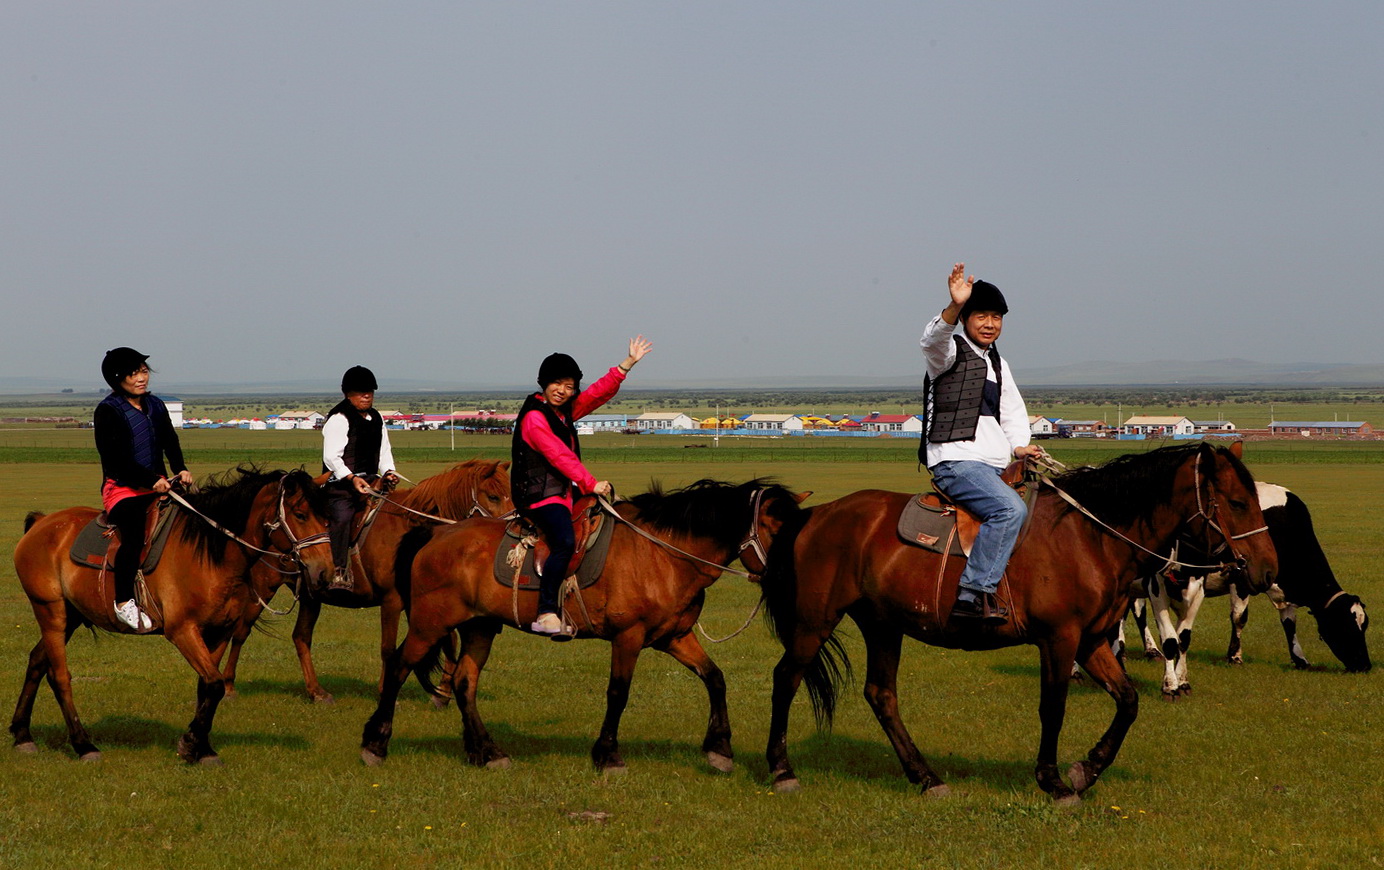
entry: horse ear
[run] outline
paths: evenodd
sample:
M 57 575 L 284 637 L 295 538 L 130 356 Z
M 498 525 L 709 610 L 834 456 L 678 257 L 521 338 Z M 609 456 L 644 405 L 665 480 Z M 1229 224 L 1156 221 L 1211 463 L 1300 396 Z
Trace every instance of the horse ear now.
M 792 496 L 796 502 L 800 504 L 809 498 L 813 493 L 813 491 L 806 491 L 799 493 L 793 493 Z
M 512 464 L 510 460 L 506 460 L 499 463 L 496 467 L 497 471 L 502 470 L 508 472 Z
M 1238 459 L 1243 459 L 1243 441 L 1237 440 L 1231 443 L 1229 447 L 1230 452 Z

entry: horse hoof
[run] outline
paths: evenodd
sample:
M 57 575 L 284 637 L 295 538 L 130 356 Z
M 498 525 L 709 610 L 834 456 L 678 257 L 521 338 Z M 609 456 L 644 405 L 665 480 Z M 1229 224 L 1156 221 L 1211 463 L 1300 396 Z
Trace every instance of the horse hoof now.
M 1074 809 L 1080 807 L 1082 803 L 1081 797 L 1077 794 L 1073 793 L 1059 797 L 1054 799 L 1054 805 L 1061 809 Z
M 222 701 L 229 701 L 240 698 L 237 692 L 233 689 L 228 688 L 223 696 Z
M 925 789 L 922 796 L 931 799 L 942 799 L 950 797 L 952 793 L 948 785 L 944 783 Z
M 622 763 L 602 768 L 601 772 L 604 777 L 623 777 L 628 771 L 627 767 Z
M 506 756 L 496 758 L 492 759 L 485 764 L 485 768 L 492 770 L 509 770 L 512 766 L 512 762 L 510 758 Z
M 361 758 L 365 765 L 369 767 L 379 767 L 384 763 L 385 758 L 367 749 L 362 749 L 361 754 Z
M 1176 702 L 1178 699 L 1178 695 L 1175 693 L 1164 692 L 1161 696 L 1165 702 Z
M 707 761 L 714 770 L 721 773 L 731 773 L 734 769 L 734 762 L 732 758 L 718 752 L 711 751 L 706 753 Z
M 26 755 L 30 755 L 37 754 L 38 748 L 34 742 L 29 742 L 19 743 L 14 745 L 14 750 L 17 754 Z
M 102 758 L 102 753 L 98 750 L 92 750 L 79 755 L 79 760 L 83 762 L 99 762 Z
M 1095 782 L 1097 777 L 1091 774 L 1089 764 L 1084 761 L 1073 763 L 1069 769 L 1067 775 L 1072 788 L 1079 796 L 1090 788 Z
M 219 767 L 224 766 L 224 762 L 220 756 L 213 753 L 214 754 L 204 756 L 197 760 L 198 764 L 205 767 Z
M 784 780 L 774 781 L 772 788 L 773 792 L 777 794 L 786 794 L 800 791 L 802 787 L 800 781 L 795 776 Z
M 332 705 L 336 703 L 334 696 L 328 693 L 324 693 L 320 695 L 313 695 L 312 700 L 314 704 Z

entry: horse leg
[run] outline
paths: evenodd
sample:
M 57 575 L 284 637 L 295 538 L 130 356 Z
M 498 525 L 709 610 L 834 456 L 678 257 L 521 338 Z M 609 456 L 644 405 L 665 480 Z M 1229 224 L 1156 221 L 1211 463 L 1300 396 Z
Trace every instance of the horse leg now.
M 177 754 L 188 764 L 219 765 L 222 761 L 210 744 L 209 736 L 217 708 L 225 693 L 224 681 L 199 627 L 189 623 L 177 627 L 168 638 L 198 674 L 197 701 L 194 716 L 186 732 L 178 739 Z
M 1105 641 L 1098 639 L 1088 639 L 1082 650 L 1082 666 L 1115 700 L 1116 712 L 1108 729 L 1087 755 L 1087 759 L 1076 763 L 1069 769 L 1068 777 L 1074 790 L 1078 796 L 1084 793 L 1114 760 L 1130 727 L 1137 717 L 1138 695 L 1127 675 Z
M 462 717 L 464 747 L 470 764 L 496 769 L 507 769 L 511 763 L 509 757 L 493 740 L 479 714 L 476 701 L 479 677 L 490 653 L 499 626 L 487 623 L 479 626 L 468 626 L 462 633 L 461 651 L 451 676 L 451 691 Z
M 51 666 L 46 643 L 42 638 L 31 651 L 23 685 L 15 710 L 10 729 L 13 736 L 15 750 L 23 754 L 31 754 L 36 752 L 37 748 L 30 731 L 32 711 L 40 682 L 46 677 L 51 678 Z M 63 642 L 64 646 L 79 626 L 74 624 L 65 627 Z M 90 747 L 89 751 L 96 752 L 95 747 Z M 54 685 L 55 696 L 58 687 Z
M 709 656 L 694 635 L 688 633 L 658 647 L 694 673 L 703 683 L 707 691 L 709 700 L 709 719 L 702 749 L 710 765 L 718 772 L 729 773 L 734 767 L 725 679 L 722 671 Z
M 244 618 L 238 622 L 229 644 L 229 652 L 226 656 L 225 665 L 222 671 L 223 680 L 225 687 L 225 699 L 231 699 L 237 697 L 235 684 L 238 661 L 244 643 L 248 638 L 258 612 L 254 618 Z M 216 660 L 220 662 L 220 655 L 216 655 Z
M 785 653 L 774 668 L 771 717 L 766 753 L 773 791 L 780 793 L 796 791 L 802 786 L 791 765 L 787 751 L 787 735 L 792 702 L 808 668 L 812 665 L 834 629 L 834 624 L 821 633 L 809 633 L 796 629 L 791 643 L 785 643 Z
M 1305 654 L 1298 641 L 1296 629 L 1296 618 L 1297 606 L 1287 600 L 1278 584 L 1272 584 L 1267 592 L 1268 596 L 1278 611 L 1280 620 L 1289 649 L 1290 658 L 1297 669 L 1307 669 L 1311 666 L 1309 661 L 1305 658 Z
M 299 611 L 292 634 L 293 641 L 304 677 L 306 690 L 310 699 L 318 703 L 335 703 L 334 697 L 320 686 L 312 659 L 311 649 L 315 624 L 320 616 L 322 606 L 320 601 L 304 597 L 300 602 Z
M 896 681 L 901 649 L 902 633 L 895 629 L 873 624 L 867 624 L 857 619 L 866 645 L 867 655 L 867 673 L 864 691 L 865 698 L 893 747 L 906 775 L 910 782 L 920 785 L 928 797 L 944 797 L 950 795 L 950 789 L 936 772 L 930 767 L 912 739 L 899 714 Z
M 1163 657 L 1149 627 L 1148 614 L 1148 600 L 1140 598 L 1133 601 L 1130 608 L 1135 620 L 1136 626 L 1139 630 L 1144 649 L 1145 658 L 1149 660 L 1156 660 Z
M 388 662 L 398 645 L 399 617 L 403 610 L 402 601 L 396 590 L 392 590 L 383 597 L 380 604 L 381 632 L 380 654 L 381 670 L 377 691 L 383 690 Z
M 1175 701 L 1178 696 L 1178 680 L 1177 671 L 1179 655 L 1179 646 L 1177 638 L 1177 631 L 1173 618 L 1174 605 L 1169 596 L 1160 589 L 1161 581 L 1155 577 L 1153 582 L 1154 588 L 1150 590 L 1149 603 L 1162 640 L 1162 656 L 1164 660 L 1164 675 L 1161 689 L 1164 700 Z
M 1249 595 L 1241 596 L 1241 591 L 1236 583 L 1228 583 L 1230 602 L 1230 638 L 1226 656 L 1227 662 L 1231 664 L 1243 664 L 1242 647 L 1242 635 L 1248 619 Z
M 388 755 L 388 745 L 392 736 L 392 723 L 399 692 L 411 672 L 428 654 L 437 641 L 429 641 L 418 637 L 412 627 L 404 641 L 387 662 L 377 708 L 363 728 L 361 759 L 369 766 L 380 766 Z
M 1067 806 L 1078 804 L 1081 798 L 1062 779 L 1057 767 L 1058 742 L 1064 719 L 1069 683 L 1069 675 L 1075 656 L 1076 641 L 1060 636 L 1055 636 L 1040 645 L 1042 681 L 1039 708 L 1041 728 L 1040 744 L 1035 769 L 1035 778 L 1041 789 L 1051 795 L 1058 805 Z
M 98 761 L 102 753 L 93 743 L 76 710 L 71 687 L 71 677 L 66 658 L 66 644 L 79 624 L 68 622 L 66 603 L 59 601 L 33 605 L 40 626 L 43 657 L 47 663 L 46 677 L 64 717 L 71 745 L 81 761 Z
M 1197 614 L 1205 599 L 1205 578 L 1195 577 L 1189 581 L 1183 600 L 1185 609 L 1179 621 L 1177 638 L 1178 648 L 1178 660 L 1176 668 L 1177 691 L 1180 696 L 1187 696 L 1191 694 L 1191 687 L 1187 677 L 1188 655 L 1193 628 Z
M 599 735 L 590 752 L 595 768 L 604 773 L 623 773 L 626 768 L 618 749 L 618 730 L 620 719 L 627 704 L 632 676 L 639 653 L 643 645 L 643 631 L 638 629 L 631 629 L 612 638 L 611 667 L 607 690 L 607 709 Z

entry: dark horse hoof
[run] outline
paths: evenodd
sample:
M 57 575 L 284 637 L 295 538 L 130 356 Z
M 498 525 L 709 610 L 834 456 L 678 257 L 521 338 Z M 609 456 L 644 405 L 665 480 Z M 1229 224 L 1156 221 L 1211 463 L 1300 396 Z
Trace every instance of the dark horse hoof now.
M 628 773 L 628 767 L 622 762 L 617 764 L 611 765 L 601 768 L 600 772 L 603 777 L 621 777 Z
M 361 758 L 365 765 L 369 767 L 378 767 L 382 765 L 385 760 L 384 756 L 379 755 L 368 749 L 361 749 Z
M 1088 790 L 1096 781 L 1098 774 L 1093 773 L 1091 769 L 1092 765 L 1087 761 L 1080 761 L 1075 763 L 1069 768 L 1068 777 L 1072 788 L 1079 796 Z
M 494 770 L 506 770 L 511 768 L 512 762 L 508 756 L 503 756 L 492 759 L 484 764 L 484 768 Z
M 83 753 L 79 756 L 79 760 L 83 762 L 99 762 L 102 758 L 102 753 L 98 750 L 92 750 Z
M 197 760 L 198 764 L 205 767 L 217 767 L 224 766 L 224 760 L 218 755 L 214 753 L 202 757 Z
M 13 746 L 14 750 L 17 754 L 26 755 L 30 755 L 37 754 L 38 748 L 34 742 L 28 741 L 29 742 L 18 743 Z
M 796 776 L 776 781 L 772 784 L 772 789 L 775 793 L 780 794 L 794 793 L 801 790 L 802 786 L 800 781 Z
M 924 790 L 923 796 L 930 799 L 942 799 L 950 797 L 952 793 L 948 785 L 943 783 Z
M 734 759 L 719 752 L 711 751 L 706 752 L 707 761 L 715 771 L 722 773 L 731 773 L 734 769 Z
M 1054 798 L 1054 806 L 1064 809 L 1071 809 L 1080 808 L 1082 801 L 1080 795 L 1073 793 Z

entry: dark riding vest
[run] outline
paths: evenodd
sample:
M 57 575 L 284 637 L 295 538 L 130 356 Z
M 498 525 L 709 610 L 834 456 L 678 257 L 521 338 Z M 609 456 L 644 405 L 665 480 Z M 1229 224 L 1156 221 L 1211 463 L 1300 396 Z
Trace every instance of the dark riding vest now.
M 536 395 L 530 395 L 521 408 L 517 417 L 512 440 L 511 489 L 512 500 L 517 508 L 526 509 L 539 502 L 549 498 L 569 494 L 573 482 L 552 466 L 542 454 L 528 445 L 522 438 L 522 422 L 529 413 L 536 410 L 542 413 L 552 432 L 580 458 L 580 448 L 575 428 L 562 418 L 553 407 Z
M 924 389 L 931 402 L 925 400 L 924 425 L 926 436 L 919 449 L 920 462 L 926 462 L 926 443 L 944 443 L 974 439 L 980 416 L 994 416 L 998 421 L 1002 378 L 999 353 L 995 345 L 991 345 L 984 356 L 976 354 L 962 336 L 955 334 L 956 358 L 952 366 L 934 380 L 925 377 Z M 988 380 L 988 366 L 994 366 L 995 382 Z
M 383 437 L 383 418 L 378 410 L 371 410 L 372 419 L 368 419 L 344 398 L 327 415 L 328 420 L 334 413 L 344 416 L 348 424 L 347 442 L 343 452 L 343 463 L 354 473 L 360 475 L 376 475 L 379 471 L 379 458 Z M 324 463 L 323 470 L 329 471 Z
M 99 404 L 115 409 L 127 428 L 130 438 L 130 459 L 155 479 L 168 476 L 163 459 L 163 447 L 158 431 L 158 420 L 168 418 L 168 412 L 164 403 L 151 393 L 143 396 L 144 411 L 133 406 L 124 395 L 113 392 Z M 103 467 L 103 476 L 121 486 L 144 487 L 146 482 L 126 479 L 119 469 Z

